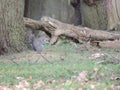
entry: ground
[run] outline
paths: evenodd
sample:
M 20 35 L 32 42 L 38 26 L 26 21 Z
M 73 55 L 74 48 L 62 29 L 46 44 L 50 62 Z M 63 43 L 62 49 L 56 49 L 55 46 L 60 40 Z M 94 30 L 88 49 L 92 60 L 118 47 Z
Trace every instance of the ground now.
M 24 90 L 22 89 L 13 89 L 14 88 L 21 88 L 20 84 L 24 82 L 23 87 L 32 90 L 83 90 L 116 90 L 112 88 L 119 88 L 120 82 L 120 59 L 119 61 L 120 55 L 120 50 L 118 49 L 100 49 L 86 46 L 76 45 L 68 43 L 62 43 L 58 45 L 49 46 L 51 45 L 46 45 L 45 48 L 44 52 L 42 54 L 47 60 L 46 60 L 39 54 L 31 50 L 16 54 L 1 56 L 0 59 L 0 86 L 3 87 L 7 87 L 12 89 L 14 90 Z M 84 77 L 88 79 L 86 80 L 85 81 L 82 77 L 82 81 L 77 79 L 79 78 L 81 79 L 80 74 L 81 76 L 82 72 L 87 72 L 87 76 L 86 77 L 84 73 L 83 76 Z M 25 84 L 26 82 L 26 86 L 24 86 Z M 38 82 L 39 84 L 36 83 Z

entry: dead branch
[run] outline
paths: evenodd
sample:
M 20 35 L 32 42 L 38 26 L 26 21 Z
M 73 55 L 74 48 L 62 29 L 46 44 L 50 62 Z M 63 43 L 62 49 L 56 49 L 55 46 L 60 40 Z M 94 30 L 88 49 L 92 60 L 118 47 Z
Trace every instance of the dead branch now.
M 119 40 L 120 38 L 120 34 L 111 33 L 106 31 L 100 30 L 94 30 L 89 28 L 76 26 L 69 24 L 63 23 L 55 19 L 48 17 L 44 17 L 46 16 L 42 17 L 40 21 L 35 20 L 28 18 L 24 18 L 25 26 L 30 28 L 34 30 L 43 30 L 43 31 L 51 34 L 51 37 L 50 44 L 54 44 L 57 40 L 59 37 L 59 36 L 63 35 L 69 37 L 71 37 L 78 40 L 79 42 L 79 40 L 82 41 L 80 40 L 85 41 L 112 41 L 110 42 L 117 40 Z M 117 43 L 116 41 L 115 43 Z

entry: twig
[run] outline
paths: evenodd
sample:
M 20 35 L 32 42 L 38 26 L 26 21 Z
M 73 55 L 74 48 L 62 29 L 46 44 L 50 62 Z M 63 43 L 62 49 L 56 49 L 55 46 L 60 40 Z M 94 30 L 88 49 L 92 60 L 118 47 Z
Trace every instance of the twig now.
M 39 60 L 38 58 L 36 61 L 31 64 L 33 64 L 37 63 Z
M 40 54 L 44 60 L 45 60 L 49 63 L 54 64 L 52 63 L 40 53 Z
M 13 60 L 11 60 L 14 64 L 19 65 L 18 63 Z
M 39 53 L 43 59 L 47 61 L 48 63 L 52 64 L 54 63 L 52 63 L 40 53 Z M 38 58 L 34 63 L 34 64 L 38 62 L 39 60 Z

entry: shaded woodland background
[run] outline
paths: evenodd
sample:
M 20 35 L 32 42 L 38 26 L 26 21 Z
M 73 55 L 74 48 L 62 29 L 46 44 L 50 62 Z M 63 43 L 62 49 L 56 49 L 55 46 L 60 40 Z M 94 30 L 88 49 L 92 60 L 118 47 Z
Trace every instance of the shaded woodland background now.
M 120 0 L 0 0 L 0 90 L 35 90 L 39 89 L 46 90 L 92 90 L 120 90 L 120 33 Z M 44 39 L 50 40 L 49 44 L 44 45 L 40 37 L 45 34 L 49 35 Z M 61 41 L 59 42 L 56 44 L 57 41 Z M 45 32 L 44 34 L 41 32 Z M 34 48 L 30 47 L 33 46 Z M 52 44 L 55 43 L 55 45 Z
M 116 26 L 119 24 L 120 16 L 120 10 L 119 12 L 120 7 L 120 5 L 119 7 L 120 1 L 118 0 L 93 0 L 96 5 L 96 8 L 94 5 L 90 5 L 90 0 L 71 0 L 72 1 L 76 1 L 76 2 L 80 1 L 80 9 L 79 9 L 81 14 L 82 18 L 81 17 L 82 25 L 83 25 L 90 28 L 97 29 L 113 29 L 115 26 L 117 30 L 118 29 L 120 28 Z M 55 0 L 50 1 L 46 0 L 42 1 L 43 0 L 34 0 L 36 1 L 30 0 L 26 0 L 27 4 L 26 9 L 27 7 L 26 16 L 34 19 L 38 19 L 38 20 L 43 16 L 48 16 L 59 20 L 66 23 L 74 23 L 77 17 L 75 17 L 76 15 L 75 10 L 70 3 L 70 0 Z
M 77 25 L 81 25 L 85 27 L 88 27 L 93 29 L 106 30 L 118 30 L 120 29 L 119 24 L 120 26 L 119 20 L 120 22 L 120 10 L 119 12 L 120 7 L 120 5 L 119 7 L 120 1 L 118 0 L 49 0 L 51 1 L 45 0 L 22 0 L 18 1 L 14 0 L 1 0 L 0 3 L 0 13 L 1 11 L 0 20 L 1 23 L 0 28 L 0 51 L 1 53 L 5 52 L 9 52 L 13 51 L 13 52 L 17 51 L 17 52 L 25 50 L 26 46 L 24 43 L 26 30 L 25 32 L 25 27 L 23 24 L 23 16 L 38 20 L 43 16 L 48 16 L 66 23 Z M 74 4 L 74 5 L 70 3 L 73 2 Z

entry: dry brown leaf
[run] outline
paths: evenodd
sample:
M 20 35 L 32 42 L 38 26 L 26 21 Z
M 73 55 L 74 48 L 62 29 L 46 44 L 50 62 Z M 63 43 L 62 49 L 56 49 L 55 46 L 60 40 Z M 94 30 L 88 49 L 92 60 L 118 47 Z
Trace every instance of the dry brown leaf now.
M 0 90 L 13 90 L 4 86 L 0 86 Z
M 71 85 L 72 84 L 72 80 L 67 80 L 65 83 L 65 85 Z
M 56 80 L 54 79 L 51 79 L 47 80 L 48 85 L 49 84 L 52 84 L 56 82 Z
M 46 90 L 54 90 L 50 88 L 52 87 L 47 86 L 43 89 Z
M 91 84 L 90 87 L 91 89 L 95 89 L 95 85 Z
M 30 86 L 30 85 L 26 80 L 22 80 L 21 83 L 20 81 L 18 85 L 15 85 L 15 89 L 17 90 L 22 89 L 29 90 Z
M 41 79 L 39 82 L 34 84 L 33 87 L 35 89 L 37 89 L 43 87 L 45 85 L 43 81 Z
M 17 80 L 23 80 L 25 78 L 21 77 L 16 77 Z
M 109 90 L 114 90 L 115 88 L 114 84 L 113 86 L 112 84 Z
M 105 54 L 101 53 L 94 53 L 96 54 L 92 54 L 89 58 L 90 59 L 94 59 L 101 58 L 105 56 Z
M 88 71 L 82 71 L 79 75 L 78 77 L 77 75 L 77 81 L 81 83 L 89 82 L 88 81 L 88 77 L 87 79 L 88 75 Z
M 72 75 L 71 80 L 75 81 L 73 80 L 76 80 L 77 76 L 73 76 Z
M 83 90 L 83 88 L 78 88 L 78 90 Z
M 63 88 L 59 88 L 61 89 L 57 89 L 60 90 L 66 90 Z
M 60 58 L 60 60 L 65 60 L 65 56 L 61 55 Z
M 108 90 L 120 90 L 120 86 L 111 85 L 110 89 Z
M 26 80 L 28 81 L 31 81 L 32 80 L 32 76 L 28 76 L 30 77 Z

